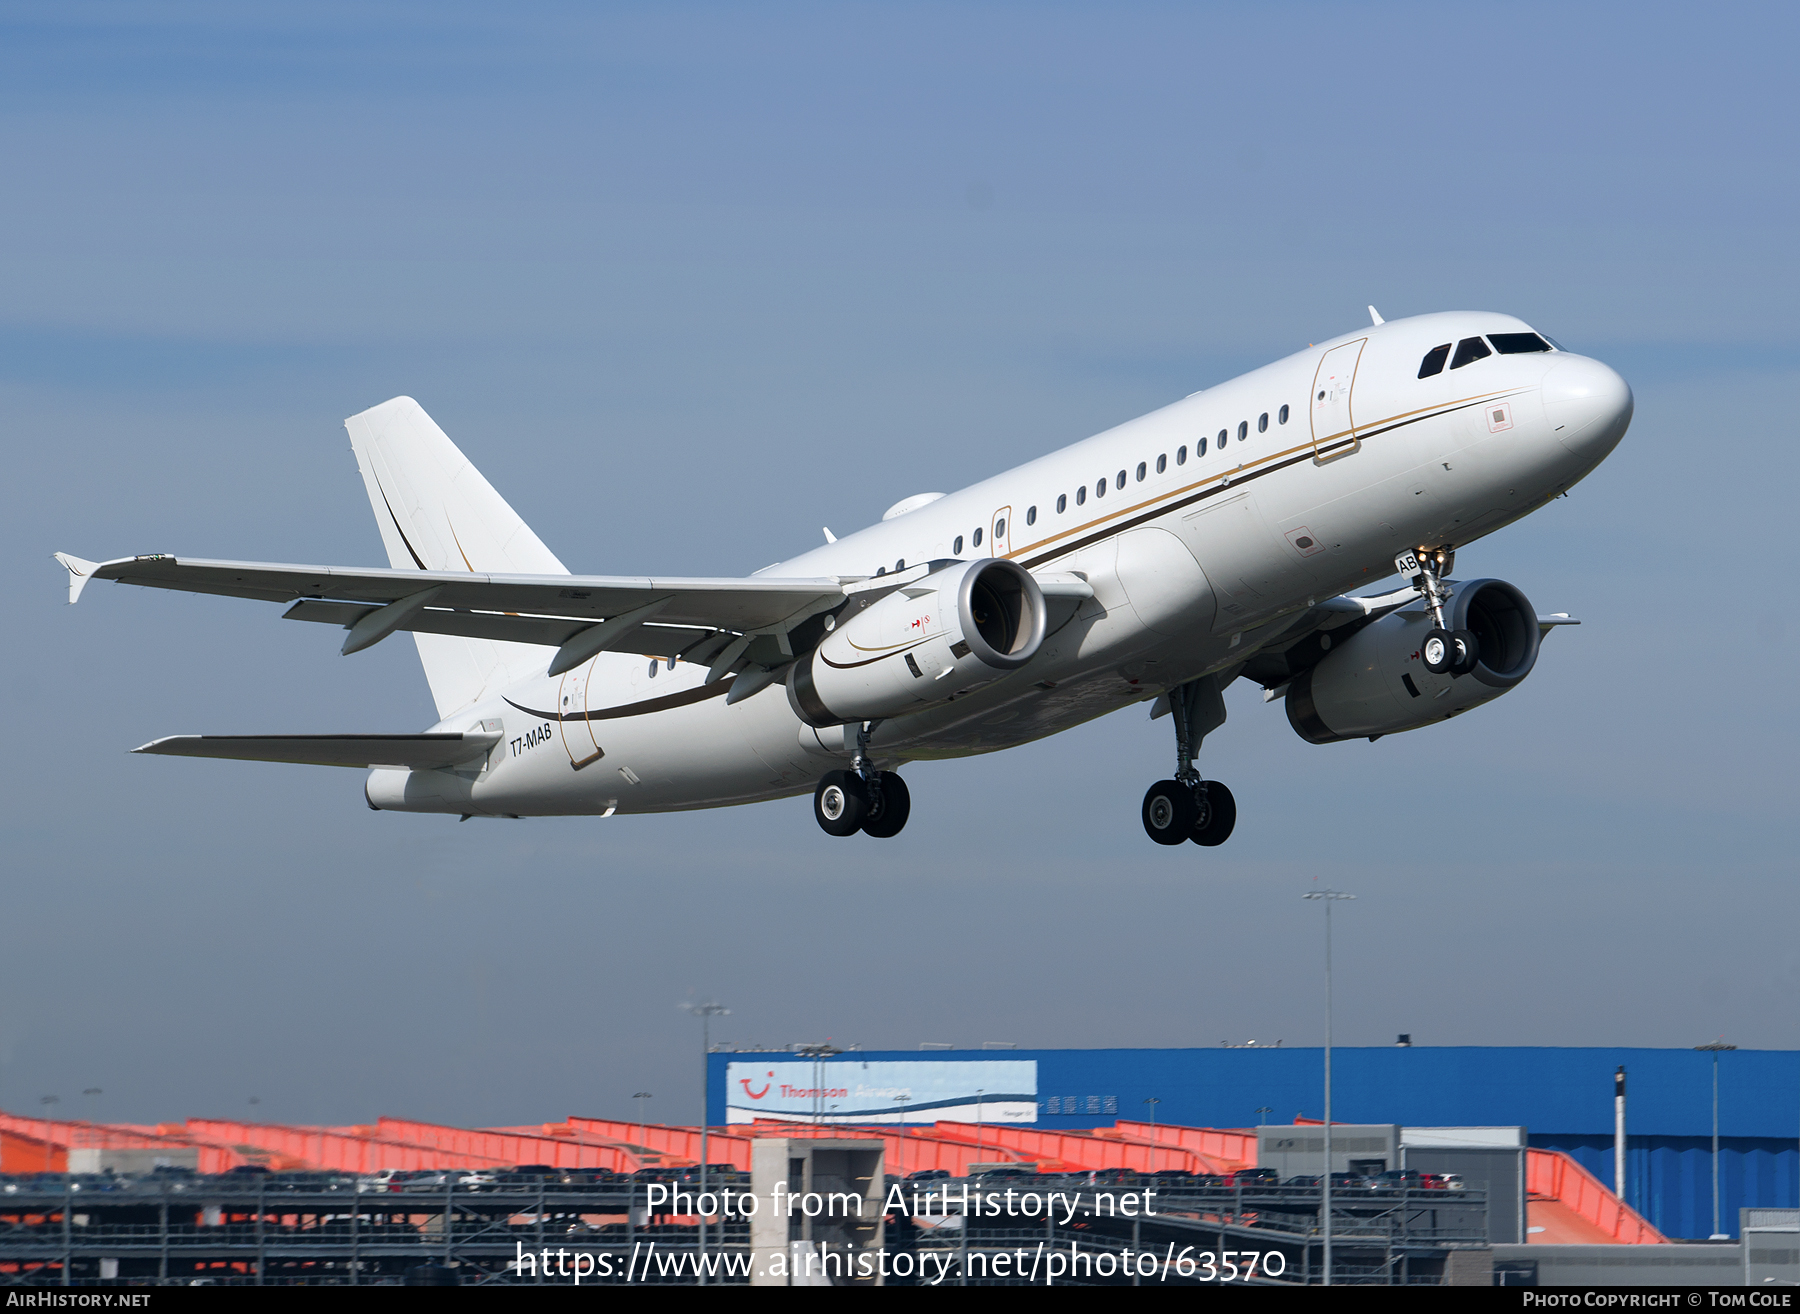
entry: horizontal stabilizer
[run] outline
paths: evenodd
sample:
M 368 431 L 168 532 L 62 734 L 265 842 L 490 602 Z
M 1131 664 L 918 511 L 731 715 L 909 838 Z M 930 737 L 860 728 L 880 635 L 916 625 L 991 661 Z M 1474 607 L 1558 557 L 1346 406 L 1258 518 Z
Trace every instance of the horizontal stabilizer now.
M 469 733 L 251 736 L 184 735 L 160 738 L 135 749 L 136 753 L 249 761 L 262 761 L 361 768 L 380 767 L 427 769 L 450 766 L 479 759 L 501 740 L 502 733 Z

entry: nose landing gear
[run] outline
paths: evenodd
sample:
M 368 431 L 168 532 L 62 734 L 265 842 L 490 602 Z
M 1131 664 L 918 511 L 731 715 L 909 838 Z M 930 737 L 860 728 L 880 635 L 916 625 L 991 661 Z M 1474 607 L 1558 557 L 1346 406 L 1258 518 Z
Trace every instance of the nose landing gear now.
M 867 754 L 869 740 L 879 721 L 862 723 L 857 732 L 857 751 L 850 770 L 835 770 L 824 774 L 815 789 L 814 805 L 815 819 L 826 833 L 839 838 L 861 832 L 876 838 L 892 838 L 902 831 L 910 815 L 910 791 L 898 773 L 874 770 Z
M 1225 721 L 1225 710 L 1215 678 L 1207 677 L 1170 690 L 1168 696 L 1177 736 L 1177 769 L 1175 778 L 1152 784 L 1144 799 L 1141 814 L 1145 831 L 1155 843 L 1172 846 L 1190 842 L 1209 847 L 1225 843 L 1237 821 L 1235 801 L 1229 789 L 1217 781 L 1205 781 L 1193 765 L 1194 750 L 1203 737 Z
M 1454 548 L 1443 547 L 1439 549 L 1401 552 L 1394 560 L 1396 571 L 1424 596 L 1435 623 L 1421 645 L 1420 655 L 1425 668 L 1433 674 L 1463 675 L 1473 670 L 1479 658 L 1479 642 L 1469 630 L 1450 630 L 1445 619 L 1444 605 L 1451 597 L 1442 579 L 1454 566 Z

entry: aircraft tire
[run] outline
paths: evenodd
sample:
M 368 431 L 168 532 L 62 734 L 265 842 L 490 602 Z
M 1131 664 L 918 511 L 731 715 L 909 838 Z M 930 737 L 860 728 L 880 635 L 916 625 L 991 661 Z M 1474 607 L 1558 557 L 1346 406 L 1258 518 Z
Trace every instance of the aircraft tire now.
M 1480 654 L 1479 641 L 1473 633 L 1467 630 L 1456 630 L 1450 635 L 1452 648 L 1456 655 L 1450 669 L 1452 674 L 1458 676 L 1470 673 L 1478 663 Z
M 1220 782 L 1210 781 L 1201 787 L 1205 790 L 1205 802 L 1197 808 L 1198 815 L 1188 836 L 1195 844 L 1211 847 L 1223 844 L 1233 832 L 1237 816 L 1235 800 L 1230 790 Z
M 910 813 L 910 795 L 907 785 L 897 773 L 883 771 L 878 778 L 880 806 L 872 810 L 862 826 L 863 832 L 872 837 L 884 839 L 896 836 L 905 826 Z
M 1152 785 L 1144 797 L 1141 816 L 1145 831 L 1152 840 L 1163 845 L 1179 845 L 1187 839 L 1193 828 L 1198 810 L 1192 788 L 1173 780 L 1161 780 Z
M 860 777 L 851 772 L 839 770 L 825 773 L 815 789 L 815 818 L 824 832 L 835 837 L 848 837 L 861 829 L 869 811 L 869 800 L 866 788 Z
M 1420 653 L 1425 669 L 1433 674 L 1450 673 L 1455 657 L 1454 639 L 1450 632 L 1434 627 L 1426 635 L 1421 645 Z

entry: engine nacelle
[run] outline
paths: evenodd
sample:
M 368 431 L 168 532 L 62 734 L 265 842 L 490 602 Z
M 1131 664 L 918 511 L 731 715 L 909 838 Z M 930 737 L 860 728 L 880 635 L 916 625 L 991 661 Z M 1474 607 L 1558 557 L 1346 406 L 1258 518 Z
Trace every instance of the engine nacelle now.
M 1517 588 L 1501 580 L 1485 579 L 1452 584 L 1453 594 L 1445 613 L 1452 629 L 1468 630 L 1476 637 L 1480 655 L 1474 670 L 1460 677 L 1426 671 L 1419 649 L 1434 622 L 1422 599 L 1363 627 L 1327 651 L 1325 657 L 1290 683 L 1286 699 L 1287 716 L 1298 735 L 1314 744 L 1391 734 L 1438 722 L 1495 699 L 1522 681 L 1534 669 L 1542 635 L 1532 605 Z
M 993 680 L 1025 664 L 1036 654 L 1046 633 L 1046 606 L 1040 586 L 1026 569 L 1007 559 L 986 559 L 942 569 L 893 592 L 835 625 L 819 645 L 796 662 L 787 681 L 791 707 L 804 722 L 819 727 L 893 717 L 939 702 Z

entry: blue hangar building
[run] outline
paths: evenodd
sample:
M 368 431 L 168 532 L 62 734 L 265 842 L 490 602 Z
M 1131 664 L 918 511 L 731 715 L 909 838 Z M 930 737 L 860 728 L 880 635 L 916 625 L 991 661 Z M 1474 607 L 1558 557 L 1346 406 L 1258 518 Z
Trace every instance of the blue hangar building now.
M 1800 1052 L 1763 1050 L 1705 1052 L 1688 1049 L 1386 1046 L 1333 1048 L 1333 1121 L 1421 1126 L 1524 1126 L 1531 1146 L 1566 1151 L 1608 1186 L 1613 1180 L 1614 1072 L 1627 1070 L 1627 1203 L 1672 1239 L 1711 1234 L 1715 1057 L 1722 1227 L 1735 1234 L 1739 1207 L 1800 1206 Z M 1237 1129 L 1322 1116 L 1322 1049 L 1257 1046 L 1180 1049 L 860 1051 L 808 1057 L 785 1051 L 713 1053 L 708 1068 L 708 1119 L 715 1125 L 770 1116 L 853 1123 L 976 1119 L 1055 1130 L 1108 1126 L 1120 1119 Z

